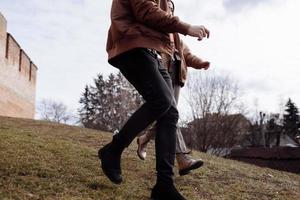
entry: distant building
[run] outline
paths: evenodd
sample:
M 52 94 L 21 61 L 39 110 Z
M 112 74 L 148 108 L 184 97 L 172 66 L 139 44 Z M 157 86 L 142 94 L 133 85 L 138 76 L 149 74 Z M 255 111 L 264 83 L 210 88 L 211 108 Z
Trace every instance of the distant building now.
M 274 124 L 274 126 L 271 130 L 268 124 L 261 124 L 263 125 L 254 124 L 252 127 L 252 131 L 243 141 L 241 145 L 241 147 L 271 147 L 269 148 L 276 147 L 300 147 L 300 139 L 297 139 L 297 137 L 293 138 L 290 133 L 289 135 L 283 131 L 283 127 L 282 125 Z
M 7 22 L 3 15 L 0 12 L 0 115 L 4 116 L 26 118 L 34 118 L 35 110 L 36 81 L 37 68 L 35 65 L 13 37 L 13 36 L 7 33 Z
M 246 137 L 241 147 L 232 149 L 230 153 L 225 157 L 232 159 L 237 160 L 256 165 L 264 167 L 268 167 L 274 169 L 287 171 L 289 172 L 300 173 L 300 144 L 298 136 L 294 138 L 284 131 L 284 127 L 277 122 L 276 124 L 274 120 L 270 120 L 268 123 L 262 124 L 257 123 L 251 126 L 251 134 Z

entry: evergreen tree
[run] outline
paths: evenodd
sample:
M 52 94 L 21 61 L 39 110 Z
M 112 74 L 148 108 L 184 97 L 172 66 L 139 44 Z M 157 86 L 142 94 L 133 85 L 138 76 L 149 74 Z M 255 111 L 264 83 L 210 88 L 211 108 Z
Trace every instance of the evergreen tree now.
M 109 91 L 109 89 L 107 85 L 107 81 L 104 79 L 103 75 L 98 75 L 96 79 L 94 79 L 94 86 L 90 86 L 92 87 L 92 93 L 91 91 L 92 97 L 92 106 L 94 110 L 93 123 L 93 127 L 89 127 L 96 129 L 106 131 L 110 131 L 109 124 L 110 119 L 109 118 L 109 107 L 111 100 L 109 97 L 110 96 Z
M 79 102 L 84 105 L 83 106 L 83 107 L 79 109 L 79 114 L 81 122 L 85 127 L 93 127 L 93 121 L 92 117 L 94 116 L 94 110 L 92 106 L 92 98 L 90 90 L 90 87 L 87 85 L 86 84 L 85 90 L 82 94 L 82 97 L 81 97 Z
M 81 105 L 81 109 L 79 111 L 83 125 L 86 127 L 100 130 L 113 132 L 120 129 L 128 118 L 142 103 L 142 98 L 134 88 L 129 83 L 123 76 L 120 72 L 117 74 L 110 74 L 108 78 L 104 79 L 102 75 L 98 75 L 94 82 L 94 86 L 86 87 L 84 92 L 80 100 Z
M 283 124 L 285 133 L 289 135 L 290 137 L 295 138 L 296 134 L 297 135 L 299 127 L 300 127 L 299 116 L 298 108 L 296 107 L 295 103 L 292 102 L 291 99 L 289 99 L 286 105 L 286 109 L 285 110 L 286 114 L 284 114 L 284 122 Z

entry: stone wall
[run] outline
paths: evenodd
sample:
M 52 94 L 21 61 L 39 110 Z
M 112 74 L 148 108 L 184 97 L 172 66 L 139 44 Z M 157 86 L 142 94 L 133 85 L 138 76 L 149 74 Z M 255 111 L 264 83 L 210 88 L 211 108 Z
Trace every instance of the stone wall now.
M 6 32 L 7 23 L 5 19 L 0 12 L 0 115 L 12 117 L 29 118 L 34 118 L 35 112 L 35 104 L 36 82 L 36 74 L 37 68 L 35 65 L 13 37 L 13 36 Z

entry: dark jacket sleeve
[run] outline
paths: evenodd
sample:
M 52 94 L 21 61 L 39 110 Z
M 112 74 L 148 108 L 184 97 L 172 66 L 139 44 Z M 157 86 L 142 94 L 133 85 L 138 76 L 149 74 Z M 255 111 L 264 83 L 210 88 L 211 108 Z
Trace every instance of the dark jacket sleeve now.
M 183 22 L 177 17 L 170 14 L 169 14 L 160 8 L 155 0 L 130 0 L 132 9 L 133 11 L 137 21 L 148 26 L 161 32 L 172 33 L 180 33 L 184 35 L 186 35 L 190 26 L 189 24 Z
M 191 68 L 199 69 L 203 68 L 202 66 L 203 60 L 200 58 L 192 54 L 188 46 L 182 41 L 181 40 L 183 50 L 183 54 L 185 59 L 185 61 L 188 67 L 193 67 Z

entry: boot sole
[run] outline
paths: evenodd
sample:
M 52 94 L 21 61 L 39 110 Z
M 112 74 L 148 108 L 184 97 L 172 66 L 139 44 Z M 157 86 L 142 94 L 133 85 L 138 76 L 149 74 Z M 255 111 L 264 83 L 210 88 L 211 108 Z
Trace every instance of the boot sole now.
M 186 200 L 186 199 L 179 194 L 177 194 L 181 196 L 174 197 L 166 196 L 159 194 L 157 195 L 159 196 L 151 194 L 150 200 L 173 200 L 175 197 L 175 199 Z
M 199 162 L 197 163 L 196 163 L 190 167 L 183 170 L 180 170 L 179 173 L 180 176 L 183 176 L 188 174 L 193 170 L 200 168 L 202 166 L 203 166 L 204 163 L 203 162 Z
M 115 184 L 119 185 L 123 181 L 122 178 L 118 179 L 113 178 L 111 175 L 110 170 L 108 170 L 104 167 L 102 163 L 103 155 L 103 149 L 100 149 L 98 152 L 98 156 L 101 162 L 100 161 L 100 165 L 101 167 L 103 172 L 109 180 Z

